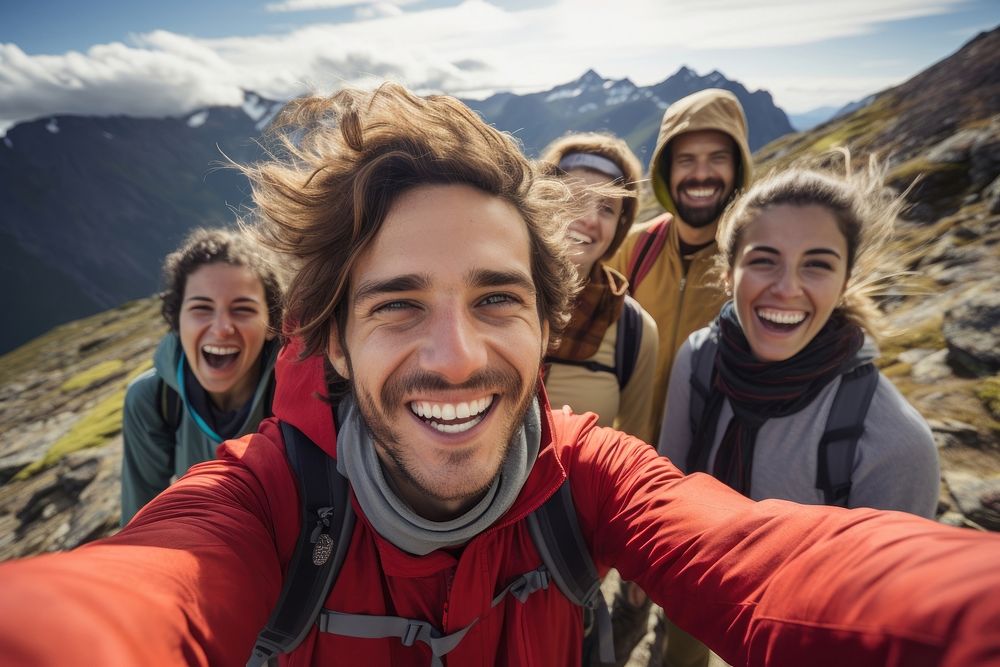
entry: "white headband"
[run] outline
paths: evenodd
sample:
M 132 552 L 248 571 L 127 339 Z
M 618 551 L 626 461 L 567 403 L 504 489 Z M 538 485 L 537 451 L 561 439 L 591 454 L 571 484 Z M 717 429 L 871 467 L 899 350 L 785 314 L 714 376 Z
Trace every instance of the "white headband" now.
M 593 170 L 616 179 L 620 179 L 624 178 L 624 172 L 611 160 L 602 156 L 590 153 L 573 152 L 566 155 L 559 161 L 558 166 L 562 171 L 567 172 L 575 168 L 583 168 Z

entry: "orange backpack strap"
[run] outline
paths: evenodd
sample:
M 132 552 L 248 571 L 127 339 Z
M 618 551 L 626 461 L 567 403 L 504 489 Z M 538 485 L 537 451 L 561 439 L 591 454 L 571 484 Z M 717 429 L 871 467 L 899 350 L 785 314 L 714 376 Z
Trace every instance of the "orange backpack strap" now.
M 639 285 L 651 269 L 665 244 L 671 218 L 666 216 L 661 220 L 642 232 L 631 254 L 627 269 L 627 275 L 630 293 L 634 296 Z

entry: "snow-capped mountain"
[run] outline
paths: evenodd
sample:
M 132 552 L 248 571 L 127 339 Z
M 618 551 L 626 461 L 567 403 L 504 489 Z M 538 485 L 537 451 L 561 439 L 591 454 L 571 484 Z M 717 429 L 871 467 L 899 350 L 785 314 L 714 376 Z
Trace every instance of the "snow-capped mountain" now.
M 0 354 L 57 324 L 100 311 L 157 290 L 162 259 L 192 227 L 232 224 L 240 207 L 249 202 L 249 187 L 240 173 L 225 167 L 227 157 L 242 163 L 260 158 L 262 149 L 254 142 L 284 104 L 247 92 L 240 106 L 197 109 L 181 117 L 159 118 L 57 116 L 23 123 L 10 129 L 0 143 L 0 270 L 5 278 L 0 310 L 13 314 L 0 331 Z M 531 156 L 567 130 L 607 130 L 624 137 L 645 163 L 654 142 L 663 110 L 672 102 L 693 91 L 712 86 L 730 89 L 744 102 L 750 124 L 751 146 L 756 147 L 792 129 L 767 92 L 750 92 L 716 72 L 703 77 L 685 68 L 656 86 L 638 87 L 628 79 L 609 80 L 589 69 L 578 79 L 542 92 L 525 95 L 504 93 L 466 102 L 499 129 L 513 131 Z

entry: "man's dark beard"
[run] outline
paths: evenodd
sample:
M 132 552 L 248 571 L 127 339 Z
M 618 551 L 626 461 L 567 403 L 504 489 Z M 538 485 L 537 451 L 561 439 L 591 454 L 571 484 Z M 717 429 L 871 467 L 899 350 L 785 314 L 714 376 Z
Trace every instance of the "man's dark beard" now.
M 719 179 L 712 178 L 701 181 L 693 179 L 686 179 L 677 185 L 677 193 L 670 193 L 678 214 L 683 222 L 694 228 L 703 228 L 716 222 L 722 214 L 732 197 L 735 189 L 726 196 L 722 197 L 714 206 L 706 207 L 690 207 L 681 203 L 680 196 L 681 191 L 688 188 L 709 187 L 717 188 L 724 193 L 726 185 Z
M 381 390 L 381 398 L 384 411 L 377 406 L 371 394 L 358 392 L 356 385 L 352 382 L 350 386 L 364 422 L 371 433 L 376 446 L 390 459 L 392 467 L 414 487 L 427 496 L 439 501 L 450 502 L 480 495 L 488 489 L 492 479 L 482 488 L 458 498 L 443 497 L 417 479 L 404 459 L 398 446 L 401 438 L 390 426 L 387 414 L 392 414 L 403 407 L 402 396 L 423 391 L 443 391 L 452 390 L 463 391 L 486 390 L 495 391 L 504 397 L 519 396 L 523 390 L 523 383 L 515 371 L 489 369 L 476 374 L 462 384 L 454 385 L 433 373 L 415 372 L 401 377 L 388 380 Z M 501 468 L 507 458 L 513 436 L 522 423 L 532 400 L 536 400 L 537 392 L 528 392 L 522 403 L 514 408 L 510 432 L 502 442 Z M 470 453 L 454 453 L 450 462 L 454 465 L 461 465 Z M 348 356 L 347 360 L 352 377 L 357 377 Z M 498 408 L 495 404 L 490 410 Z

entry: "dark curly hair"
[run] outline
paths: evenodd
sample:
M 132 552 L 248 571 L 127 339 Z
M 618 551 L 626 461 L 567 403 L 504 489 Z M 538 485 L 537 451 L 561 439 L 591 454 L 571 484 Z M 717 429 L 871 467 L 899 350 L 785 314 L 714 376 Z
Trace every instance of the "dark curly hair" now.
M 165 288 L 160 294 L 162 315 L 172 331 L 177 332 L 179 328 L 179 316 L 188 276 L 202 266 L 219 263 L 248 268 L 261 282 L 266 298 L 269 326 L 273 332 L 280 332 L 282 301 L 282 289 L 271 253 L 240 232 L 227 229 L 213 229 L 195 228 L 185 239 L 179 248 L 165 257 L 162 280 Z

